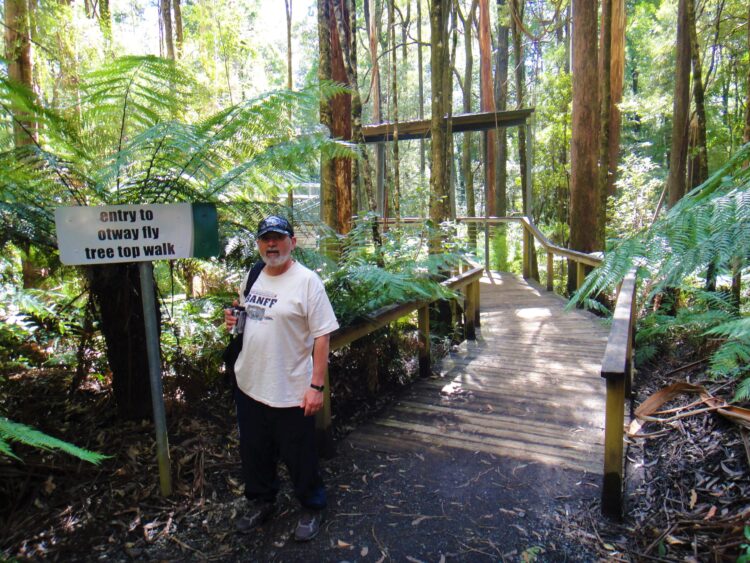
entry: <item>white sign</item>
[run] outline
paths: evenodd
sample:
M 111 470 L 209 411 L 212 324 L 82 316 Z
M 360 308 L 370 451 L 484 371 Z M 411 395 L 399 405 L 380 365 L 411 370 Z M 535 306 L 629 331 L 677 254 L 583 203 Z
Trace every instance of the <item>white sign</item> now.
M 186 258 L 193 256 L 193 212 L 191 203 L 173 204 L 127 205 L 87 207 L 62 207 L 55 210 L 58 244 L 61 262 L 70 265 L 79 265 L 147 261 L 166 259 Z

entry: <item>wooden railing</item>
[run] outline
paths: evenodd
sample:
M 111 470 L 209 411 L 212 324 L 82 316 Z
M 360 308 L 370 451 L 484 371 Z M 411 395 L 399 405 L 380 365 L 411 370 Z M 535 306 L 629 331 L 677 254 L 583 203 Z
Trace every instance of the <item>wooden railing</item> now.
M 601 264 L 601 258 L 596 255 L 584 253 L 559 246 L 551 242 L 534 224 L 527 216 L 509 216 L 507 217 L 457 217 L 455 222 L 459 223 L 487 225 L 495 225 L 507 223 L 520 223 L 523 228 L 523 265 L 522 274 L 525 279 L 532 279 L 531 257 L 532 242 L 535 238 L 544 249 L 547 256 L 546 264 L 547 274 L 546 289 L 552 292 L 554 284 L 554 256 L 569 259 L 576 263 L 576 288 L 580 287 L 585 277 L 585 266 L 595 267 Z M 400 219 L 400 223 L 413 224 L 423 224 L 426 219 L 410 217 Z M 485 268 L 489 269 L 488 256 L 486 256 Z M 485 229 L 485 237 L 490 236 Z M 489 246 L 485 240 L 485 247 Z
M 421 300 L 384 307 L 371 315 L 366 321 L 342 328 L 332 333 L 330 343 L 331 351 L 336 350 L 370 334 L 396 320 L 417 311 L 419 342 L 419 376 L 427 377 L 430 373 L 431 358 L 430 353 L 430 341 L 429 306 L 433 301 Z M 475 339 L 476 327 L 479 323 L 479 301 L 480 295 L 479 280 L 482 276 L 484 269 L 478 265 L 473 267 L 442 282 L 443 285 L 461 294 L 464 303 L 465 335 L 466 339 Z M 316 424 L 319 447 L 323 456 L 329 457 L 333 452 L 333 445 L 331 429 L 331 402 L 329 378 L 326 372 L 324 406 L 317 415 Z
M 623 496 L 624 428 L 624 405 L 631 392 L 636 313 L 636 273 L 634 269 L 624 279 L 620 286 L 601 370 L 601 376 L 606 379 L 605 451 L 604 456 L 604 475 L 601 499 L 602 513 L 619 519 L 622 515 Z
M 603 482 L 601 501 L 603 514 L 618 518 L 622 516 L 623 498 L 624 427 L 624 406 L 632 385 L 633 349 L 636 313 L 636 275 L 634 271 L 627 275 L 620 286 L 609 336 L 602 364 L 601 376 L 606 379 L 606 398 Z M 534 239 L 542 246 L 547 255 L 547 272 L 546 289 L 552 292 L 554 285 L 554 255 L 576 262 L 576 288 L 580 288 L 584 280 L 587 266 L 595 267 L 601 264 L 602 259 L 598 256 L 567 249 L 551 243 L 526 215 L 509 217 L 458 217 L 456 222 L 490 225 L 512 222 L 519 222 L 524 229 L 523 244 L 523 278 L 532 279 L 531 256 L 532 243 Z M 425 219 L 415 218 L 401 219 L 405 223 L 423 223 Z M 485 228 L 485 237 L 490 235 Z M 485 238 L 485 247 L 489 247 Z

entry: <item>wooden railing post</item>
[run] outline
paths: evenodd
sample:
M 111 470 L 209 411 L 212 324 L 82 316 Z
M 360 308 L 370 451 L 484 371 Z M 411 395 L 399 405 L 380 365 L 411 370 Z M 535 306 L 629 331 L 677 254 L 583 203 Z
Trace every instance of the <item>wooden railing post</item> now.
M 522 274 L 524 279 L 531 279 L 531 246 L 533 243 L 533 237 L 524 223 L 523 225 L 523 263 Z
M 577 260 L 576 265 L 576 289 L 580 289 L 584 281 L 585 277 L 585 264 Z
M 601 501 L 602 505 L 602 511 L 605 515 L 619 519 L 622 515 L 623 497 L 622 498 L 624 449 L 623 443 L 624 405 L 625 396 L 624 387 L 624 377 L 611 376 L 606 378 L 606 403 L 605 426 L 604 463 L 604 474 Z
M 554 287 L 554 257 L 553 252 L 547 251 L 547 282 L 546 287 L 547 291 L 553 291 Z
M 476 311 L 476 300 L 474 283 L 467 285 L 464 290 L 465 300 L 465 308 L 464 312 L 465 326 L 465 338 L 468 340 L 476 340 L 476 331 L 475 327 Z
M 635 300 L 636 274 L 633 270 L 626 276 L 621 285 L 614 312 L 613 320 L 602 364 L 601 376 L 606 379 L 606 398 L 604 460 L 604 475 L 601 500 L 602 513 L 618 519 L 622 517 L 623 500 L 624 448 L 624 409 L 626 394 L 626 386 L 632 372 L 632 348 L 635 318 Z
M 477 280 L 471 284 L 474 297 L 475 309 L 474 307 L 475 313 L 474 322 L 475 326 L 480 326 L 480 290 L 480 284 L 479 280 Z
M 429 377 L 431 374 L 431 360 L 430 337 L 430 325 L 429 304 L 418 309 L 418 314 L 419 368 L 419 373 L 421 377 Z

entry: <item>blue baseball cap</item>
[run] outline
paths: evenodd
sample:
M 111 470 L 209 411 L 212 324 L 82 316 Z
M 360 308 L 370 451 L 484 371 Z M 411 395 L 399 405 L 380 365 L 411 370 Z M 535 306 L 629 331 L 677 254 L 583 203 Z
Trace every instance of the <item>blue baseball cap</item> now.
M 287 219 L 283 217 L 275 215 L 270 215 L 261 221 L 258 226 L 256 237 L 259 238 L 270 232 L 274 232 L 286 235 L 290 237 L 294 236 L 293 228 Z

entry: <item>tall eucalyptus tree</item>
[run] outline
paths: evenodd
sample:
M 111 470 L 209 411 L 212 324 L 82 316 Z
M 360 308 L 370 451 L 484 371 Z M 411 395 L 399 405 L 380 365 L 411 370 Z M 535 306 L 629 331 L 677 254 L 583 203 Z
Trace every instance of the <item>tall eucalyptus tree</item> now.
M 672 122 L 672 136 L 667 184 L 669 207 L 673 207 L 682 197 L 686 190 L 687 137 L 689 124 L 690 87 L 690 70 L 691 58 L 687 2 L 693 0 L 679 0 L 678 6 L 675 71 Z
M 446 122 L 444 118 L 452 93 L 446 86 L 445 74 L 450 72 L 450 52 L 448 48 L 448 26 L 450 14 L 451 0 L 433 0 L 430 6 L 430 24 L 431 34 L 430 43 L 432 96 L 431 101 L 431 150 L 430 203 L 429 208 L 431 220 L 436 226 L 450 218 L 449 171 L 448 163 L 451 157 L 447 152 L 448 143 Z M 442 252 L 441 241 L 434 237 L 430 246 L 432 252 L 437 253 Z
M 572 249 L 584 252 L 591 252 L 600 249 L 596 236 L 598 211 L 599 206 L 597 184 L 598 175 L 597 160 L 599 146 L 598 141 L 598 100 L 597 89 L 590 86 L 597 83 L 597 14 L 596 3 L 588 0 L 573 0 L 572 6 L 573 18 L 572 44 L 573 48 L 573 89 L 571 155 L 570 245 Z M 571 293 L 575 290 L 575 265 L 569 264 L 568 288 Z

